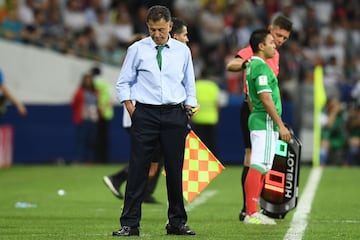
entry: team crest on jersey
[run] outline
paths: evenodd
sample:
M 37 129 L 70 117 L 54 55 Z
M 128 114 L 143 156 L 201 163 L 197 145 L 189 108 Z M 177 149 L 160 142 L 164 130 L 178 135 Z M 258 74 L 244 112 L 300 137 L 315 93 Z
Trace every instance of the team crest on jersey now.
M 263 75 L 261 76 L 259 76 L 259 85 L 262 86 L 268 85 L 268 83 L 267 76 Z

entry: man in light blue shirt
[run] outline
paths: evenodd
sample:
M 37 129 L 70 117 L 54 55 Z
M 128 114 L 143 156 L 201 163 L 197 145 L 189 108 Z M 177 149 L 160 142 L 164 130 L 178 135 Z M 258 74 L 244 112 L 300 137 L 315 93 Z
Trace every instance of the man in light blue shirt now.
M 159 203 L 153 196 L 158 180 L 161 175 L 162 169 L 164 165 L 164 161 L 159 146 L 158 151 L 155 151 L 149 173 L 149 180 L 144 201 L 144 203 Z M 124 197 L 120 190 L 122 184 L 126 182 L 128 175 L 128 164 L 123 169 L 113 174 L 103 177 L 103 181 L 110 191 L 119 199 L 123 199 Z M 172 20 L 172 28 L 170 33 L 171 37 L 185 44 L 189 43 L 187 27 L 187 24 L 180 19 L 173 17 Z M 127 110 L 124 105 L 123 114 L 123 126 L 128 132 L 131 126 L 131 119 Z
M 194 74 L 193 65 L 190 50 L 186 45 L 160 32 L 163 31 L 169 32 L 164 29 L 149 29 L 150 35 L 153 30 L 158 37 L 147 37 L 135 43 L 128 48 L 127 54 L 122 67 L 118 81 L 116 85 L 117 91 L 117 97 L 119 101 L 131 104 L 131 100 L 136 100 L 137 102 L 156 105 L 171 104 L 173 105 L 184 102 L 185 105 L 192 106 L 196 106 L 197 104 L 195 93 Z M 159 45 L 166 45 L 162 51 L 162 69 L 160 69 L 156 60 L 157 51 L 156 47 Z M 131 107 L 126 106 L 131 116 L 132 111 Z
M 164 159 L 168 197 L 168 223 L 166 227 L 167 234 L 174 235 L 196 235 L 186 224 L 187 216 L 184 206 L 182 190 L 182 171 L 184 156 L 185 141 L 188 131 L 187 124 L 193 108 L 197 106 L 194 70 L 190 50 L 185 44 L 171 38 L 169 34 L 172 27 L 170 11 L 166 7 L 160 6 L 154 6 L 149 9 L 147 17 L 147 24 L 150 36 L 134 43 L 128 49 L 116 87 L 118 100 L 125 105 L 131 117 L 132 123 L 130 131 L 131 148 L 130 152 L 129 173 L 126 186 L 124 206 L 120 219 L 121 229 L 113 232 L 113 236 L 126 236 L 139 235 L 139 231 L 141 216 L 141 206 L 145 193 L 152 156 L 155 149 L 160 144 Z M 136 101 L 136 108 L 132 102 Z M 162 49 L 160 54 L 158 48 Z

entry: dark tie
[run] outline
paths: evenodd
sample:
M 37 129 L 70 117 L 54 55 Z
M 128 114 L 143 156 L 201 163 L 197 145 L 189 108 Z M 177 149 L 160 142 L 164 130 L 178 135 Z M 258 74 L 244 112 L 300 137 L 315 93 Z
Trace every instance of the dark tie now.
M 157 57 L 156 55 L 158 64 L 160 70 L 161 70 L 162 64 L 162 55 L 161 53 L 163 49 L 165 46 L 163 45 L 159 45 L 156 47 L 157 51 Z

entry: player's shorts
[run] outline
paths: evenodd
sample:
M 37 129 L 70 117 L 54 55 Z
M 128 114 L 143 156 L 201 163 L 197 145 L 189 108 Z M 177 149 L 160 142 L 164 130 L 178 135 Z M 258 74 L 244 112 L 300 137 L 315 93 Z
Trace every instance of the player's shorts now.
M 245 148 L 251 148 L 250 132 L 248 126 L 248 119 L 250 114 L 250 110 L 248 104 L 247 100 L 246 102 L 246 97 L 245 97 L 240 110 L 240 123 L 242 134 L 244 145 Z
M 279 132 L 272 131 L 266 130 L 254 130 L 250 132 L 250 136 L 252 145 L 252 152 L 250 162 L 250 166 L 258 170 L 263 174 L 267 173 L 272 167 L 273 162 L 275 155 L 277 139 L 279 138 Z

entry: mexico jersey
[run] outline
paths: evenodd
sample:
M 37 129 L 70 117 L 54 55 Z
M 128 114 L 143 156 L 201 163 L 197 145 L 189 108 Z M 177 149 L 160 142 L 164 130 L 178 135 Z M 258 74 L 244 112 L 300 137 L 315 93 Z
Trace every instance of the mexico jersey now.
M 253 108 L 248 121 L 249 130 L 266 130 L 271 126 L 276 131 L 278 131 L 278 126 L 275 125 L 270 117 L 266 111 L 258 95 L 263 92 L 269 92 L 275 105 L 276 110 L 280 117 L 282 112 L 281 98 L 277 79 L 270 67 L 266 64 L 264 60 L 254 55 L 251 59 L 250 63 L 246 69 L 246 81 L 248 90 L 248 94 L 250 98 Z
M 279 72 L 279 63 L 280 55 L 278 51 L 276 49 L 275 51 L 275 55 L 271 58 L 267 59 L 266 62 L 270 68 L 271 68 L 275 75 L 276 76 L 278 76 Z M 243 58 L 241 59 L 247 60 L 251 58 L 253 56 L 253 52 L 250 45 L 248 45 L 248 46 L 238 51 L 237 56 Z M 243 84 L 243 91 L 246 95 L 247 94 L 246 83 L 246 77 L 244 73 Z

